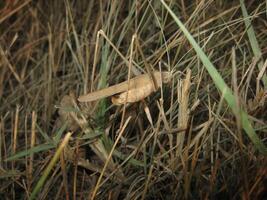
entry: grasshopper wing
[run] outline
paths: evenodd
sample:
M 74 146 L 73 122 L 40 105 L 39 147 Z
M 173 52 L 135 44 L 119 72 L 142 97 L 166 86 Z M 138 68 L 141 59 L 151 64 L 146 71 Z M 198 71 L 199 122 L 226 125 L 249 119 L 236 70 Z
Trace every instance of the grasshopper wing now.
M 119 84 L 114 85 L 107 88 L 102 89 L 94 92 L 89 93 L 85 95 L 80 96 L 78 99 L 78 101 L 83 102 L 88 102 L 97 100 L 111 96 L 119 93 L 127 91 L 128 85 L 127 86 L 127 81 L 126 81 Z

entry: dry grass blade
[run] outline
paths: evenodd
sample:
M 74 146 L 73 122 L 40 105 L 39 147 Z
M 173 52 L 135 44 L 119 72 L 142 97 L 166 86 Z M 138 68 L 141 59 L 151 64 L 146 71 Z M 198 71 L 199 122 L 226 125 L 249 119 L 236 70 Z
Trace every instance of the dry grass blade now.
M 109 154 L 107 158 L 104 166 L 101 172 L 100 177 L 99 177 L 96 185 L 92 194 L 90 198 L 92 200 L 94 200 L 97 194 L 97 192 L 99 188 L 103 175 L 107 167 L 109 162 L 111 159 L 111 158 L 116 146 L 118 143 L 123 133 L 131 118 L 130 116 L 125 122 L 122 128 L 121 129 L 119 134 Z
M 32 119 L 31 134 L 30 147 L 31 149 L 34 148 L 36 141 L 36 127 L 37 117 L 36 112 L 33 111 L 32 114 Z M 28 181 L 28 187 L 31 188 L 33 173 L 33 167 L 34 157 L 34 153 L 31 153 L 29 159 L 29 164 L 28 179 L 27 177 Z
M 176 156 L 179 156 L 184 145 L 185 133 L 188 126 L 189 114 L 190 109 L 189 108 L 189 100 L 191 81 L 191 71 L 192 70 L 188 69 L 186 74 L 186 78 L 180 82 L 182 83 L 177 87 L 178 91 L 177 90 L 178 97 L 178 101 L 180 106 L 179 109 L 178 120 L 178 124 L 177 128 L 181 130 L 186 130 L 184 131 L 177 135 L 176 142 L 177 146 L 178 146 L 176 150 Z

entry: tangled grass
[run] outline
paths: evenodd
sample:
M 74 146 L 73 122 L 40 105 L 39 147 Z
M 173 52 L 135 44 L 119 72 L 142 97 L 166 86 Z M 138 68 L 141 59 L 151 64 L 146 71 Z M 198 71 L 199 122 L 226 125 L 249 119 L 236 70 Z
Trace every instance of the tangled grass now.
M 262 199 L 266 198 L 267 164 L 266 155 L 267 117 L 266 38 L 266 1 L 253 1 L 247 2 L 241 1 L 141 1 L 137 0 L 125 1 L 73 1 L 69 0 L 59 1 L 15 1 L 7 0 L 0 3 L 0 187 L 1 199 Z M 128 75 L 133 77 L 154 70 L 171 71 L 173 76 L 171 82 L 140 102 L 118 106 L 112 105 L 109 97 L 91 103 L 81 103 L 77 101 L 78 96 L 127 80 Z

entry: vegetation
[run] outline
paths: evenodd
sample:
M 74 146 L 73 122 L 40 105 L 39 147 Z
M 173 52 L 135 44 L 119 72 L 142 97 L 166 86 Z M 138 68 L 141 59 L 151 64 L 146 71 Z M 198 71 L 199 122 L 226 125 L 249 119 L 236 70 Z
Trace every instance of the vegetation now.
M 0 178 L 0 199 L 262 199 L 266 198 L 267 166 L 267 75 L 266 22 L 267 10 L 266 1 L 200 1 L 142 0 L 118 1 L 74 1 L 70 0 L 58 1 L 17 1 L 7 0 L 0 2 Z M 157 91 L 140 101 L 117 106 L 113 104 L 110 96 L 90 102 L 78 102 L 79 96 L 126 81 L 141 74 L 152 74 L 154 70 L 171 72 L 171 80 L 161 85 Z

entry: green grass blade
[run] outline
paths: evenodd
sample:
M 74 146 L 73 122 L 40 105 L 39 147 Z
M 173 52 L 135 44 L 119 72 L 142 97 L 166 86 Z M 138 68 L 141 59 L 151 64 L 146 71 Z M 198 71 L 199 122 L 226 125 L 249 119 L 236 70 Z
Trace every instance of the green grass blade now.
M 59 143 L 62 136 L 62 135 L 66 129 L 67 127 L 68 122 L 65 122 L 62 127 L 58 130 L 53 139 L 54 139 L 55 145 L 57 145 Z
M 39 130 L 42 134 L 45 139 L 50 143 L 46 144 L 42 144 L 34 147 L 30 149 L 27 149 L 23 151 L 19 152 L 12 156 L 6 159 L 6 161 L 10 161 L 18 159 L 22 157 L 27 156 L 31 154 L 40 152 L 55 148 L 56 146 L 59 142 L 62 135 L 66 128 L 67 124 L 65 123 L 58 131 L 55 136 L 54 139 L 54 141 L 50 139 L 48 135 L 44 132 L 41 129 L 38 125 L 36 125 Z
M 262 53 L 257 39 L 256 36 L 255 32 L 251 23 L 250 17 L 247 12 L 244 2 L 244 0 L 240 0 L 240 3 L 242 12 L 244 19 L 245 25 L 247 29 L 247 32 L 250 43 L 253 53 L 256 58 L 260 58 L 262 55 Z M 267 77 L 265 73 L 262 78 L 263 84 L 264 84 L 264 88 L 267 89 Z M 258 65 L 259 70 L 261 70 L 263 66 L 263 61 L 261 60 Z
M 54 167 L 56 163 L 60 157 L 61 154 L 65 146 L 68 142 L 70 138 L 71 134 L 70 132 L 68 133 L 67 133 L 58 149 L 57 150 L 51 161 L 50 161 L 48 165 L 44 171 L 43 174 L 34 188 L 32 193 L 29 199 L 31 200 L 36 198 L 35 197 L 44 184 L 53 167 Z
M 37 146 L 36 146 L 30 149 L 29 149 L 19 152 L 12 156 L 6 159 L 6 161 L 10 161 L 18 159 L 22 157 L 27 156 L 31 154 L 40 152 L 49 150 L 50 149 L 55 148 L 55 145 L 53 144 L 42 144 Z
M 190 43 L 192 45 L 203 64 L 210 75 L 213 81 L 216 86 L 222 93 L 224 98 L 228 104 L 235 114 L 239 112 L 238 111 L 236 103 L 235 98 L 230 88 L 228 87 L 223 79 L 211 62 L 207 56 L 203 51 L 189 32 L 183 24 L 174 13 L 163 0 L 161 0 L 162 3 L 172 17 L 185 35 Z M 248 118 L 248 115 L 244 110 L 240 109 L 241 121 L 242 127 L 245 131 L 248 136 L 255 146 L 261 153 L 266 154 L 267 154 L 267 149 L 258 136 L 252 126 Z
M 109 48 L 107 44 L 105 44 L 103 48 L 101 59 L 100 77 L 97 88 L 100 89 L 105 88 L 107 85 L 108 76 L 109 68 L 109 63 L 108 58 Z M 103 99 L 99 101 L 98 107 L 98 111 L 96 117 L 97 121 L 99 120 L 102 125 L 104 122 L 104 118 L 106 111 L 107 108 L 106 99 Z
M 128 161 L 129 163 L 137 167 L 144 167 L 144 163 L 136 159 L 132 158 L 131 157 Z M 125 161 L 125 159 L 128 159 L 128 155 L 125 155 L 121 152 L 117 150 L 114 150 L 114 154 L 113 152 L 114 156 L 115 156 L 122 160 L 123 161 Z
M 53 141 L 48 135 L 46 132 L 45 133 L 37 123 L 36 126 L 36 127 L 41 134 L 43 138 L 44 138 L 47 143 L 53 143 Z
M 90 131 L 89 133 L 87 132 L 80 138 L 77 139 L 84 140 L 89 140 L 93 139 L 102 135 L 104 135 L 104 133 L 98 130 L 93 130 L 95 131 Z

